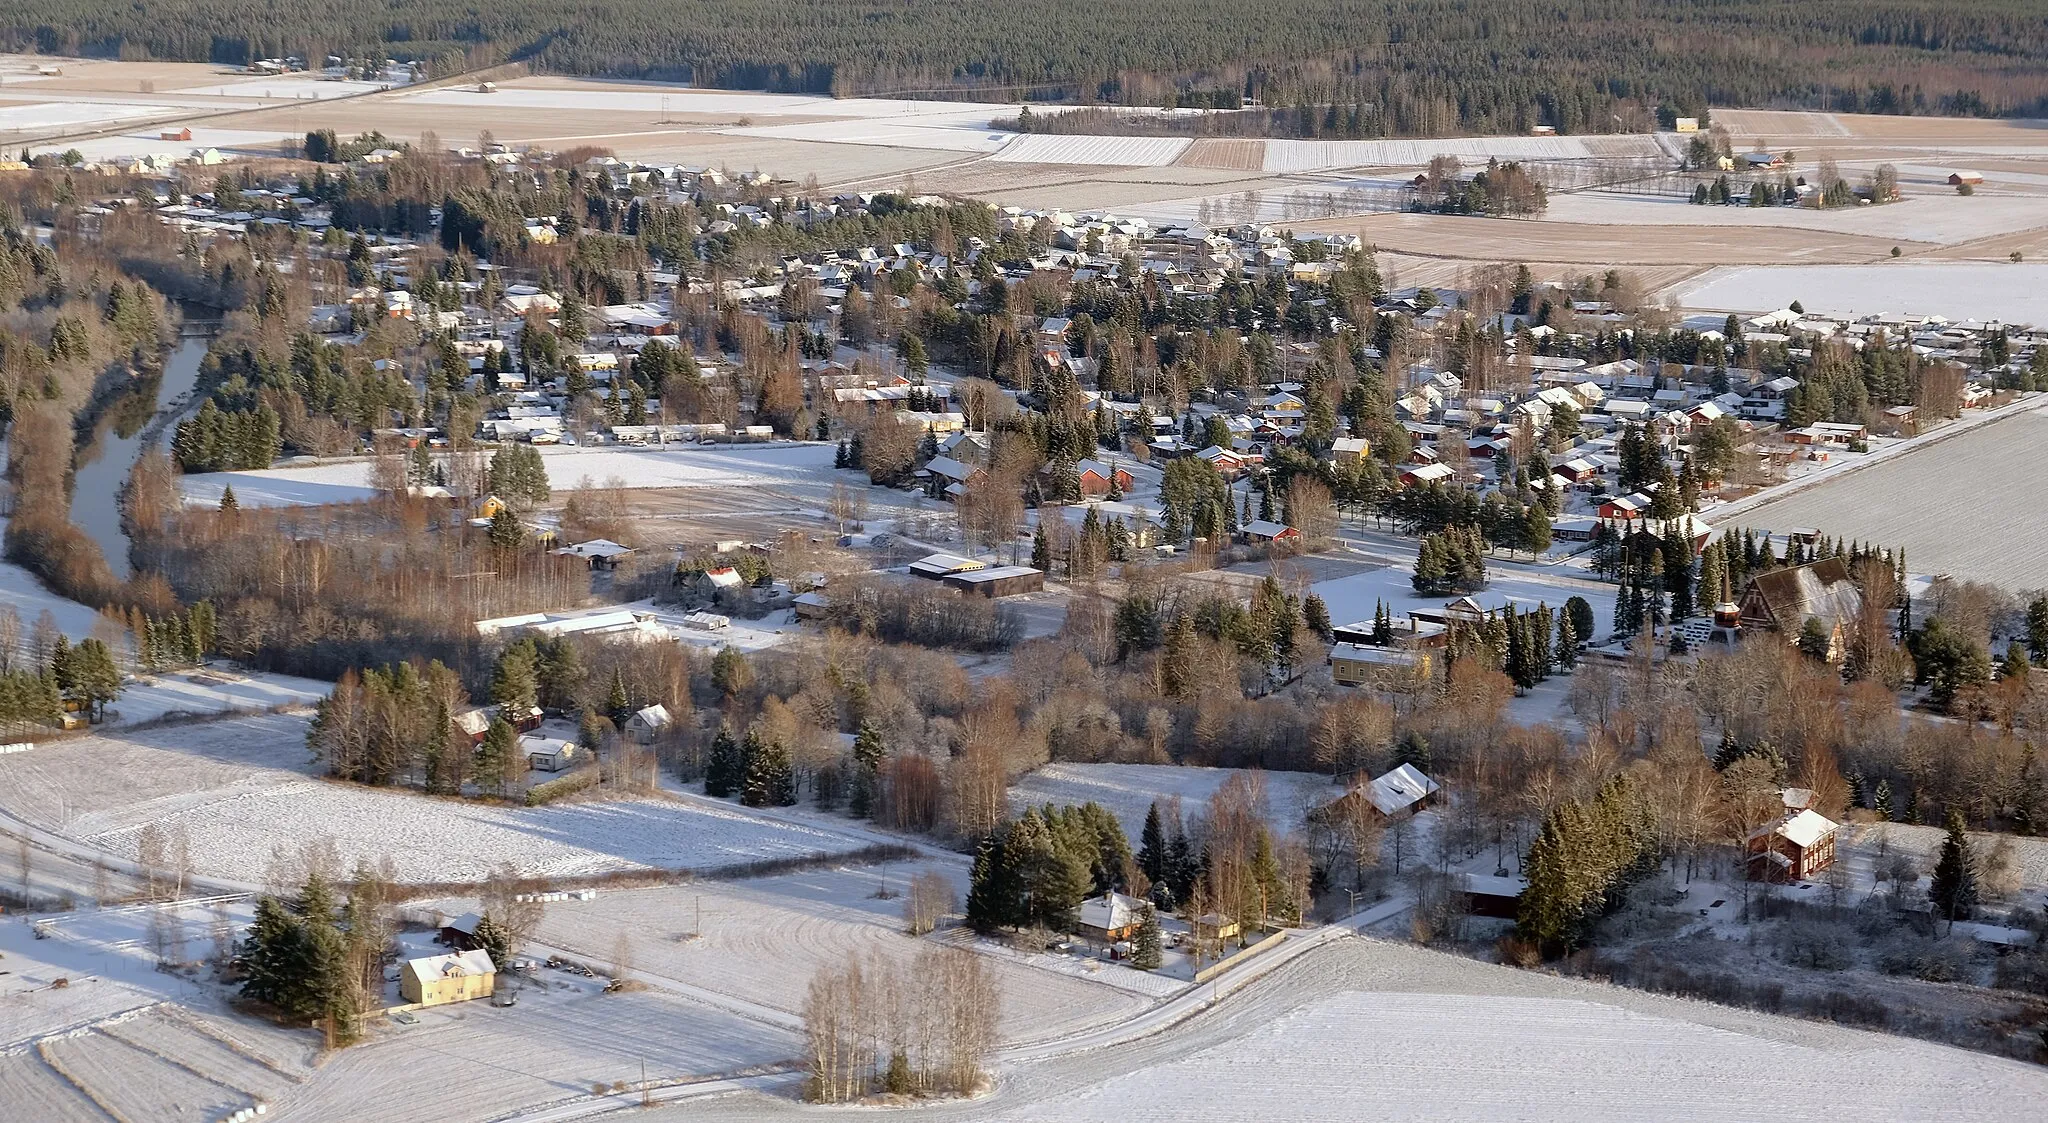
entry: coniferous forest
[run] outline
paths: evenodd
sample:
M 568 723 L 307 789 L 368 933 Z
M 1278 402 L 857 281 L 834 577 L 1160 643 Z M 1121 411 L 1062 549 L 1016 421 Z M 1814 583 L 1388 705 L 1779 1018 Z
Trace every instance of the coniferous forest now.
M 1361 136 L 1523 130 L 1541 123 L 1565 132 L 1633 131 L 1721 105 L 1897 113 L 1980 115 L 2048 114 L 2048 23 L 2037 0 L 1815 0 L 1564 0 L 1546 5 L 1473 4 L 1462 0 L 1274 0 L 1253 6 L 1205 0 L 1147 0 L 1119 6 L 1036 0 L 994 5 L 929 0 L 508 0 L 482 7 L 456 0 L 263 0 L 170 0 L 143 6 L 86 0 L 17 0 L 0 13 L 0 48 L 238 64 L 264 57 L 388 56 L 432 62 L 436 74 L 516 59 L 556 72 L 685 80 L 708 86 L 816 93 L 1056 99 L 1255 110 L 1243 132 L 1301 136 Z

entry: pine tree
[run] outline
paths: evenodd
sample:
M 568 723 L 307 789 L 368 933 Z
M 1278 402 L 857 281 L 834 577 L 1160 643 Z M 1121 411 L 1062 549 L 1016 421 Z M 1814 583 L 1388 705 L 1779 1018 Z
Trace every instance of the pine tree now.
M 480 918 L 474 931 L 474 936 L 480 948 L 488 954 L 495 968 L 501 972 L 510 970 L 512 955 L 512 936 L 487 910 Z
M 1952 925 L 1957 919 L 1970 919 L 1978 902 L 1977 872 L 1971 844 L 1965 833 L 1964 821 L 1960 810 L 1951 810 L 1948 817 L 1947 834 L 1930 883 L 1929 896 L 1937 915 L 1946 918 Z
M 1881 819 L 1889 821 L 1894 819 L 1894 803 L 1892 787 L 1889 778 L 1880 779 L 1876 788 L 1873 803 L 1873 808 Z
M 1052 561 L 1050 545 L 1044 522 L 1040 521 L 1034 532 L 1031 567 L 1049 573 Z
M 707 758 L 705 776 L 705 795 L 717 798 L 728 798 L 736 792 L 744 776 L 745 762 L 740 745 L 727 727 L 721 725 L 714 739 Z
M 233 512 L 239 510 L 239 504 L 231 484 L 225 485 L 219 501 L 219 509 L 224 512 Z
M 1024 909 L 1023 889 L 1005 844 L 1005 831 L 985 837 L 978 846 L 970 877 L 965 913 L 967 923 L 976 932 L 986 935 L 1020 924 Z
M 1156 907 L 1148 901 L 1141 906 L 1141 916 L 1134 944 L 1132 963 L 1134 967 L 1143 970 L 1157 970 L 1162 962 L 1161 927 Z

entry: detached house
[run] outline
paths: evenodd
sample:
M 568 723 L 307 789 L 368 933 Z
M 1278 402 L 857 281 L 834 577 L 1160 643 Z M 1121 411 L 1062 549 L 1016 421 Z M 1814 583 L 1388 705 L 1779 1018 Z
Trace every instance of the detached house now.
M 1808 619 L 1817 619 L 1830 638 L 1827 658 L 1838 662 L 1846 652 L 1848 630 L 1862 609 L 1861 596 L 1844 559 L 1837 556 L 1799 566 L 1770 571 L 1753 577 L 1739 604 L 1741 625 L 1774 629 L 1790 643 L 1797 638 Z
M 1107 495 L 1112 491 L 1127 492 L 1133 487 L 1133 478 L 1129 472 L 1121 468 L 1095 460 L 1080 460 L 1076 466 L 1081 491 L 1084 497 L 1095 497 Z

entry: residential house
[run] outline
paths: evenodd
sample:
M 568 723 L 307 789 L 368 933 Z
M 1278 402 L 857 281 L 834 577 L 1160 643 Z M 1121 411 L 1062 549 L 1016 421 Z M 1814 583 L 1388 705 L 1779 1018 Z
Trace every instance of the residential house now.
M 1242 526 L 1240 533 L 1244 543 L 1254 545 L 1298 545 L 1301 541 L 1301 534 L 1296 528 L 1268 520 L 1254 520 Z
M 1806 880 L 1831 865 L 1835 857 L 1837 824 L 1811 809 L 1801 809 L 1768 823 L 1751 834 L 1748 840 L 1747 876 L 1751 880 L 1775 883 L 1786 883 Z
M 1080 934 L 1090 939 L 1106 943 L 1131 939 L 1135 936 L 1142 921 L 1146 902 L 1140 899 L 1112 891 L 1099 897 L 1083 901 L 1078 910 Z
M 496 969 L 487 953 L 479 948 L 460 952 L 408 960 L 401 969 L 400 992 L 406 1002 L 422 1006 L 433 1006 L 488 997 L 494 993 Z
M 1133 476 L 1123 468 L 1092 459 L 1080 460 L 1076 465 L 1082 496 L 1090 498 L 1109 495 L 1112 491 L 1121 493 L 1129 491 L 1133 485 Z
M 644 707 L 628 717 L 625 731 L 634 741 L 645 744 L 654 740 L 669 729 L 675 722 L 664 705 L 658 703 Z
M 556 738 L 537 738 L 526 741 L 524 745 L 530 770 L 553 773 L 568 769 L 580 754 L 576 743 Z

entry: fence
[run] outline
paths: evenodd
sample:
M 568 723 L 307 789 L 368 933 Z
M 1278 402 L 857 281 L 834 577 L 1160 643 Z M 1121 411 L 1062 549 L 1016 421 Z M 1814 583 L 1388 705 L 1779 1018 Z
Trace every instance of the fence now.
M 1289 937 L 1286 931 L 1278 931 L 1243 949 L 1239 953 L 1196 973 L 1193 980 L 1196 985 L 1206 983 L 1254 957 L 1279 945 Z

